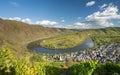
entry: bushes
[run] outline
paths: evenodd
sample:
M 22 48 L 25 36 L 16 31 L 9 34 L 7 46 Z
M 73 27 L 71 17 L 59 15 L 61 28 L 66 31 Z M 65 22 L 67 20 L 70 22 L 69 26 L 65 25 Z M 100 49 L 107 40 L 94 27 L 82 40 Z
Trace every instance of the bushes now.
M 36 64 L 32 65 L 33 64 L 28 61 L 25 60 L 27 59 L 22 58 L 18 60 L 17 60 L 15 65 L 14 65 L 16 73 L 16 75 L 36 75 L 37 73 L 37 65 Z
M 52 65 L 47 65 L 49 66 L 45 66 L 46 70 L 46 75 L 56 75 L 60 74 L 60 73 L 62 70 L 62 68 Z
M 92 74 L 93 75 L 112 75 L 119 74 L 120 75 L 120 66 L 116 64 L 112 63 L 108 63 L 110 62 L 107 63 L 102 65 L 98 65 Z
M 67 73 L 70 75 L 91 75 L 95 68 L 97 63 L 96 61 L 92 61 L 86 62 L 81 61 L 79 64 L 76 64 L 71 67 L 67 70 Z
M 57 65 L 53 65 L 49 62 L 35 62 L 31 63 L 28 59 L 27 61 L 26 58 L 23 58 L 25 57 L 19 59 L 15 59 L 15 58 L 12 53 L 10 49 L 6 47 L 2 47 L 4 48 L 0 49 L 0 75 L 55 75 L 59 74 L 62 70 L 62 68 L 61 68 Z
M 40 63 L 38 63 L 37 66 L 38 70 L 37 68 L 37 75 L 58 75 L 62 70 L 63 69 L 59 67 L 50 63 L 44 62 Z
M 70 75 L 116 75 L 114 74 L 120 75 L 120 64 L 116 64 L 108 62 L 104 64 L 99 64 L 95 61 L 90 61 L 88 62 L 81 62 L 78 64 L 76 64 L 71 67 L 67 70 L 67 73 Z
M 14 67 L 14 63 L 15 59 L 10 49 L 5 46 L 4 45 L 2 49 L 0 49 L 0 75 L 14 75 L 15 74 Z

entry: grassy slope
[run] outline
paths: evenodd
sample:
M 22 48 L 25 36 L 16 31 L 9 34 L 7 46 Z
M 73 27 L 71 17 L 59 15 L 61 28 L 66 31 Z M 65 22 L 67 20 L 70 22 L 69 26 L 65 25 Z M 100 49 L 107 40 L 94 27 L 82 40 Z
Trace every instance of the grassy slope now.
M 61 36 L 57 37 L 44 40 L 40 42 L 40 46 L 47 48 L 54 49 L 63 49 L 70 48 L 80 45 L 87 37 L 88 39 L 88 35 L 89 36 L 92 34 L 88 32 L 91 30 L 87 31 L 81 31 L 81 32 L 68 35 Z M 87 35 L 86 36 L 86 34 L 87 34 Z
M 120 28 L 106 28 L 104 29 L 93 29 L 83 30 L 79 32 L 78 32 L 75 34 L 66 35 L 57 37 L 44 40 L 40 42 L 40 46 L 51 49 L 62 49 L 71 48 L 79 45 L 87 38 L 91 37 L 94 41 L 96 43 L 98 42 L 95 40 L 100 39 L 100 42 L 97 43 L 100 43 L 106 41 L 106 43 L 111 41 L 115 41 L 115 40 L 118 41 L 119 40 L 120 32 Z M 114 39 L 114 40 L 110 40 L 113 38 L 111 37 L 117 37 L 115 38 Z M 106 38 L 109 37 L 111 38 Z
M 95 44 L 94 48 L 97 48 L 99 46 L 104 45 L 110 42 L 120 42 L 120 28 L 119 27 L 116 27 L 112 28 L 108 28 L 96 30 L 94 32 L 94 36 L 93 34 L 92 38 Z
M 33 26 L 34 25 L 29 25 L 25 23 L 15 21 L 5 20 L 0 19 L 0 37 L 1 43 L 5 41 L 6 41 L 13 44 L 19 44 L 17 45 L 22 44 L 25 42 L 25 43 L 30 41 L 34 41 L 33 40 L 42 38 L 49 37 L 56 34 L 57 32 L 57 30 L 48 28 L 43 28 L 45 27 L 35 25 Z

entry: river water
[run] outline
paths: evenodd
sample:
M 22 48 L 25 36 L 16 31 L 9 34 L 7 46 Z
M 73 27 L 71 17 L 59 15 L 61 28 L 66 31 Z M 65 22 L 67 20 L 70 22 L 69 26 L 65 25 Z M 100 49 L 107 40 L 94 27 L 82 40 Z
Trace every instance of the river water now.
M 85 40 L 82 44 L 73 48 L 60 50 L 56 49 L 58 50 L 53 50 L 40 47 L 36 47 L 29 49 L 36 52 L 46 53 L 53 54 L 66 53 L 74 52 L 87 49 L 88 48 L 92 48 L 94 45 L 93 41 L 91 40 L 93 39 L 88 38 L 90 39 Z

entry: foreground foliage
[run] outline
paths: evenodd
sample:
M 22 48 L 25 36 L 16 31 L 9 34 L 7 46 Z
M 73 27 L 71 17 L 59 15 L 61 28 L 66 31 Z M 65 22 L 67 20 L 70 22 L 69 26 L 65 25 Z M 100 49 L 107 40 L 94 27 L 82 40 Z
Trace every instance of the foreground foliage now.
M 4 46 L 1 50 L 0 48 L 0 75 L 55 75 L 59 74 L 62 70 L 62 68 L 60 66 L 51 64 L 52 63 L 46 62 L 35 62 L 31 63 L 30 61 L 25 58 L 16 59 L 9 48 L 5 47 Z
M 116 64 L 108 62 L 104 64 L 99 65 L 101 64 L 98 64 L 96 68 L 93 72 L 92 75 L 120 75 L 120 64 Z
M 76 64 L 71 67 L 67 70 L 67 73 L 70 75 L 120 75 L 120 64 L 115 64 L 110 62 L 103 64 L 99 64 L 95 61 L 83 62 L 83 61 L 78 64 Z

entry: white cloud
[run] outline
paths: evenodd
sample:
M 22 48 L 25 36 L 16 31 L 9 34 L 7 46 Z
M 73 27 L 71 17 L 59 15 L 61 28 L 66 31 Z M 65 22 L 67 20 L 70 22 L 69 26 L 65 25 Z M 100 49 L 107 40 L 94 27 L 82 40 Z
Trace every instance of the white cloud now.
M 93 21 L 99 25 L 105 27 L 109 27 L 115 25 L 113 23 L 108 20 L 115 19 L 120 19 L 120 13 L 119 15 L 117 6 L 114 6 L 114 5 L 110 3 L 109 5 L 105 7 L 105 6 L 104 4 L 104 9 L 103 9 L 100 11 L 94 12 L 93 14 L 89 15 L 86 17 L 87 21 Z
M 58 23 L 54 21 L 45 20 L 39 21 L 37 21 L 34 23 L 30 20 L 32 19 L 27 18 L 21 19 L 23 18 L 17 17 L 8 18 L 0 17 L 7 20 L 14 20 L 26 23 L 31 24 L 43 25 L 46 26 L 53 26 L 58 24 Z
M 76 22 L 75 24 L 74 22 L 74 25 L 81 26 L 85 26 L 85 24 L 80 22 Z
M 102 9 L 106 7 L 108 5 L 106 4 L 102 4 L 104 5 L 100 6 L 100 9 Z
M 21 21 L 21 18 L 19 17 L 12 17 L 14 18 L 9 18 L 7 19 L 12 20 Z
M 65 20 L 61 20 L 61 22 L 65 22 Z
M 2 18 L 5 19 L 10 20 L 14 20 L 26 23 L 31 24 L 33 24 L 29 18 L 25 18 L 23 19 L 19 17 L 14 17 L 10 18 Z
M 31 20 L 29 18 L 25 18 L 25 19 L 20 20 L 25 23 L 32 24 Z
M 84 29 L 89 28 L 89 25 L 86 23 L 77 22 L 73 24 L 75 25 L 73 26 Z
M 54 21 L 44 20 L 42 21 L 37 21 L 36 24 L 45 25 L 53 25 L 51 26 L 56 25 L 58 24 L 58 23 Z
M 95 1 L 91 1 L 87 3 L 86 4 L 87 8 L 89 6 L 93 6 L 95 3 Z
M 10 2 L 11 5 L 15 7 L 18 7 L 20 5 L 16 2 Z
M 19 17 L 7 18 L 1 17 L 2 19 L 9 20 L 14 20 L 26 23 L 30 24 L 39 25 L 43 25 L 45 27 L 57 28 L 61 28 L 72 29 L 84 29 L 89 28 L 88 24 L 87 23 L 83 23 L 77 22 L 73 24 L 69 25 L 59 25 L 57 22 L 48 20 L 36 21 L 35 23 L 31 22 L 32 21 L 28 18 L 23 19 Z

